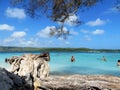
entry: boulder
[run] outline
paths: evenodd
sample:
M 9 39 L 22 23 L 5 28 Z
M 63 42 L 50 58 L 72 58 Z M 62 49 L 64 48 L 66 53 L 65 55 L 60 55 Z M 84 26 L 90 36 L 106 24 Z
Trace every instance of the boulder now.
M 15 74 L 19 75 L 24 81 L 25 82 L 25 86 L 32 87 L 30 88 L 34 87 L 37 88 L 35 87 L 40 87 L 41 83 L 37 81 L 43 80 L 47 78 L 49 74 L 49 68 L 48 61 L 50 61 L 50 58 L 49 53 L 44 53 L 40 54 L 25 54 L 22 56 L 14 56 L 10 58 L 7 59 L 7 57 L 5 60 L 7 63 L 8 61 L 11 66 L 11 70 L 10 71 Z M 39 86 L 34 86 L 34 85 L 38 85 Z
M 9 90 L 13 88 L 14 87 L 14 83 L 11 79 L 7 74 L 7 71 L 5 69 L 1 68 L 0 69 L 0 89 L 7 90 Z
M 0 90 L 20 90 L 20 88 L 23 90 L 27 90 L 25 86 L 24 85 L 23 81 L 22 80 L 19 76 L 9 72 L 5 69 L 0 67 Z

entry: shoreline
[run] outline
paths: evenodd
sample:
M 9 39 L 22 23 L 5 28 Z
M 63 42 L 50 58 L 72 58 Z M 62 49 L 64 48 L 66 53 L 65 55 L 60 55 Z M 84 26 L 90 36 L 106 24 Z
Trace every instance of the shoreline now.
M 52 71 L 48 74 L 51 76 L 71 76 L 75 75 L 86 76 L 107 76 L 116 77 L 120 78 L 120 74 L 119 76 L 117 75 L 102 74 L 83 74 L 77 73 L 69 74 L 58 72 L 52 72 Z M 4 68 L 8 71 L 10 72 L 11 70 L 10 65 L 9 65 L 5 67 L 1 67 Z
M 54 48 L 46 47 L 47 48 L 43 47 L 44 48 L 36 47 L 22 47 L 8 46 L 0 46 L 0 50 L 1 54 L 3 51 L 3 53 L 8 52 L 8 53 L 11 52 L 15 53 L 14 52 L 16 53 L 17 52 L 47 52 L 45 51 L 49 52 L 53 51 L 51 52 L 85 52 L 92 53 L 96 52 L 94 53 L 99 52 L 97 53 L 104 52 L 111 52 L 118 53 L 116 52 L 120 53 L 120 49 L 99 49 L 101 48 L 97 49 L 84 47 L 78 48 L 73 48 L 67 47 L 69 48 L 65 47 L 67 48 L 57 47 L 52 47 Z
M 119 77 L 120 79 L 120 76 L 115 75 L 103 74 L 78 74 L 80 73 L 76 74 L 68 74 L 56 73 L 51 73 L 50 71 L 50 76 L 70 76 L 74 75 L 87 76 L 106 76 Z

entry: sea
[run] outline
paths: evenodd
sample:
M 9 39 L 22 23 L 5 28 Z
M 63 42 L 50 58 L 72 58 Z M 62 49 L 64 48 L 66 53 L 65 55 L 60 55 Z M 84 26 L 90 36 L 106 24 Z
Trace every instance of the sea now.
M 74 74 L 87 75 L 109 75 L 116 76 L 120 77 L 120 67 L 117 66 L 117 62 L 120 58 L 120 53 L 116 53 L 108 52 L 110 53 L 102 52 L 50 52 L 50 61 L 48 63 L 50 67 L 50 74 L 53 75 L 70 75 Z M 13 56 L 20 56 L 27 53 L 40 54 L 37 52 L 25 52 L 9 53 L 11 52 L 7 53 L 2 53 L 4 52 L 0 53 L 0 67 L 1 67 L 5 68 L 9 70 L 10 68 L 10 64 L 5 62 L 5 58 L 9 58 Z M 73 56 L 75 57 L 75 61 L 73 62 L 71 62 L 71 57 Z M 105 57 L 106 61 L 102 60 L 103 56 Z

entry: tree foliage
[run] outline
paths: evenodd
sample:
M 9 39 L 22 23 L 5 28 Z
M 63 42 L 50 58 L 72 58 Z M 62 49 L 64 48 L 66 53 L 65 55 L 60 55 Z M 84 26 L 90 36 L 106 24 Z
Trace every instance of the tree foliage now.
M 120 12 L 120 0 L 117 0 L 116 3 L 116 7 Z
M 102 1 L 100 0 L 10 0 L 12 4 L 13 5 L 21 7 L 25 9 L 28 15 L 32 17 L 32 18 L 37 17 L 42 17 L 40 16 L 44 14 L 43 13 L 49 18 L 53 21 L 58 22 L 62 23 L 61 24 L 60 26 L 53 30 L 52 28 L 51 31 L 50 35 L 52 36 L 55 35 L 58 37 L 59 37 L 63 36 L 65 39 L 67 34 L 68 36 L 69 32 L 70 31 L 65 31 L 64 29 L 64 25 L 66 20 L 69 19 L 70 16 L 76 15 L 77 11 L 81 9 L 81 10 L 85 8 L 88 8 L 94 5 L 99 1 Z M 72 23 L 75 23 L 77 25 L 82 23 L 81 20 L 77 20 Z

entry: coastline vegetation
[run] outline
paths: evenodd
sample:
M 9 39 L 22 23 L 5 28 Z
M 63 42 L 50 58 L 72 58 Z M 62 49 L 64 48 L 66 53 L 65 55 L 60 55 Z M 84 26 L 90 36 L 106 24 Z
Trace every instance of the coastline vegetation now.
M 4 46 L 0 46 L 0 52 L 99 52 L 97 53 L 102 52 L 120 52 L 120 49 L 97 49 L 83 48 L 44 48 L 30 47 L 14 47 Z

